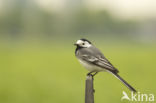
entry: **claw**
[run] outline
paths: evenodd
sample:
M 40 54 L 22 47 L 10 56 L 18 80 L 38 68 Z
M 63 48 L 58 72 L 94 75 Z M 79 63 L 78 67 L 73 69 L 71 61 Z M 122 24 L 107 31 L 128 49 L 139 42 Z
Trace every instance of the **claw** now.
M 90 73 L 88 73 L 87 76 L 94 76 Z
M 94 72 L 89 72 L 87 75 L 87 76 L 91 76 L 93 77 L 99 72 L 95 72 L 96 73 L 92 74 Z

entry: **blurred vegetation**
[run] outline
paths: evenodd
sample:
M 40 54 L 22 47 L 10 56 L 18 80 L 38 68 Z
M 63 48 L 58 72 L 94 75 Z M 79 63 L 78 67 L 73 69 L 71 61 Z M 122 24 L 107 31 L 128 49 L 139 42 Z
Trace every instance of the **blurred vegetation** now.
M 12 44 L 1 45 L 0 58 L 1 56 L 0 63 L 1 61 L 0 70 L 0 102 L 3 103 L 83 103 L 84 99 L 85 79 L 87 71 L 81 66 L 77 60 L 74 55 L 74 47 L 67 43 L 54 45 L 54 44 L 45 45 L 38 43 L 24 43 L 19 46 Z M 110 44 L 106 42 L 105 43 L 100 41 L 101 43 L 97 46 L 104 52 L 106 57 L 118 68 L 120 72 L 119 74 L 133 86 L 142 93 L 156 93 L 155 86 L 156 88 L 155 77 L 155 73 L 156 63 L 155 65 L 156 57 L 156 50 L 155 46 L 147 45 L 125 44 L 116 43 Z M 119 103 L 121 102 L 122 92 L 123 90 L 130 94 L 130 91 L 119 81 L 109 73 L 104 72 L 98 74 L 95 78 L 94 82 L 95 90 L 95 102 L 99 103 L 102 102 L 114 102 Z
M 68 36 L 73 37 L 81 35 L 97 36 L 101 36 L 118 37 L 122 37 L 130 39 L 137 38 L 146 38 L 146 37 L 150 39 L 156 38 L 155 33 L 156 35 L 155 25 L 156 27 L 156 19 L 152 19 L 145 21 L 140 22 L 134 19 L 120 20 L 122 19 L 117 18 L 112 15 L 106 10 L 102 10 L 96 11 L 90 10 L 82 6 L 76 8 L 78 9 L 74 10 L 65 10 L 61 12 L 49 12 L 42 9 L 34 2 L 22 0 L 14 0 L 14 1 L 11 6 L 6 0 L 6 6 L 3 10 L 3 13 L 1 13 L 0 20 L 0 36 L 3 37 L 9 37 L 14 39 L 19 38 L 27 38 L 38 37 L 42 39 L 43 38 L 53 38 L 57 36 Z

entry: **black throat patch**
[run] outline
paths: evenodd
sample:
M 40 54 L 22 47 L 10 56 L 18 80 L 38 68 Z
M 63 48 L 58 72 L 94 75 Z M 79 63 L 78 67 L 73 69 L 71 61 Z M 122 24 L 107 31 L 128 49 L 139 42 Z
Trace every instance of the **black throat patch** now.
M 84 47 L 82 47 L 78 45 L 77 46 L 75 50 L 75 55 L 77 51 L 83 48 Z

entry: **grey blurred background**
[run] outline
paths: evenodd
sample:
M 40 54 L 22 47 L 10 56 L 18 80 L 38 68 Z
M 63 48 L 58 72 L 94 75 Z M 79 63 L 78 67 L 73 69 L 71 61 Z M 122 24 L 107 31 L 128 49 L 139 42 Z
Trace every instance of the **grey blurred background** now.
M 0 0 L 0 38 L 4 40 L 5 39 L 15 40 L 35 38 L 40 39 L 52 39 L 57 37 L 62 38 L 66 37 L 68 38 L 84 36 L 88 37 L 95 37 L 99 38 L 104 37 L 104 38 L 108 37 L 117 38 L 121 38 L 146 42 L 151 42 L 155 41 L 156 37 L 156 1 L 152 0 L 117 0 L 119 1 L 111 0 L 54 0 Z

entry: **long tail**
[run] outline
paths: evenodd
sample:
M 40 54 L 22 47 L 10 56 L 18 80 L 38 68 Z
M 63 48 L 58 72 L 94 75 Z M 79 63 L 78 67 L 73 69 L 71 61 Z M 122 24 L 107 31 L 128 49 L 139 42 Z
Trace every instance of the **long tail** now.
M 122 83 L 132 91 L 134 92 L 138 92 L 129 84 L 122 78 L 116 73 L 113 73 L 111 72 L 115 77 L 119 79 Z

